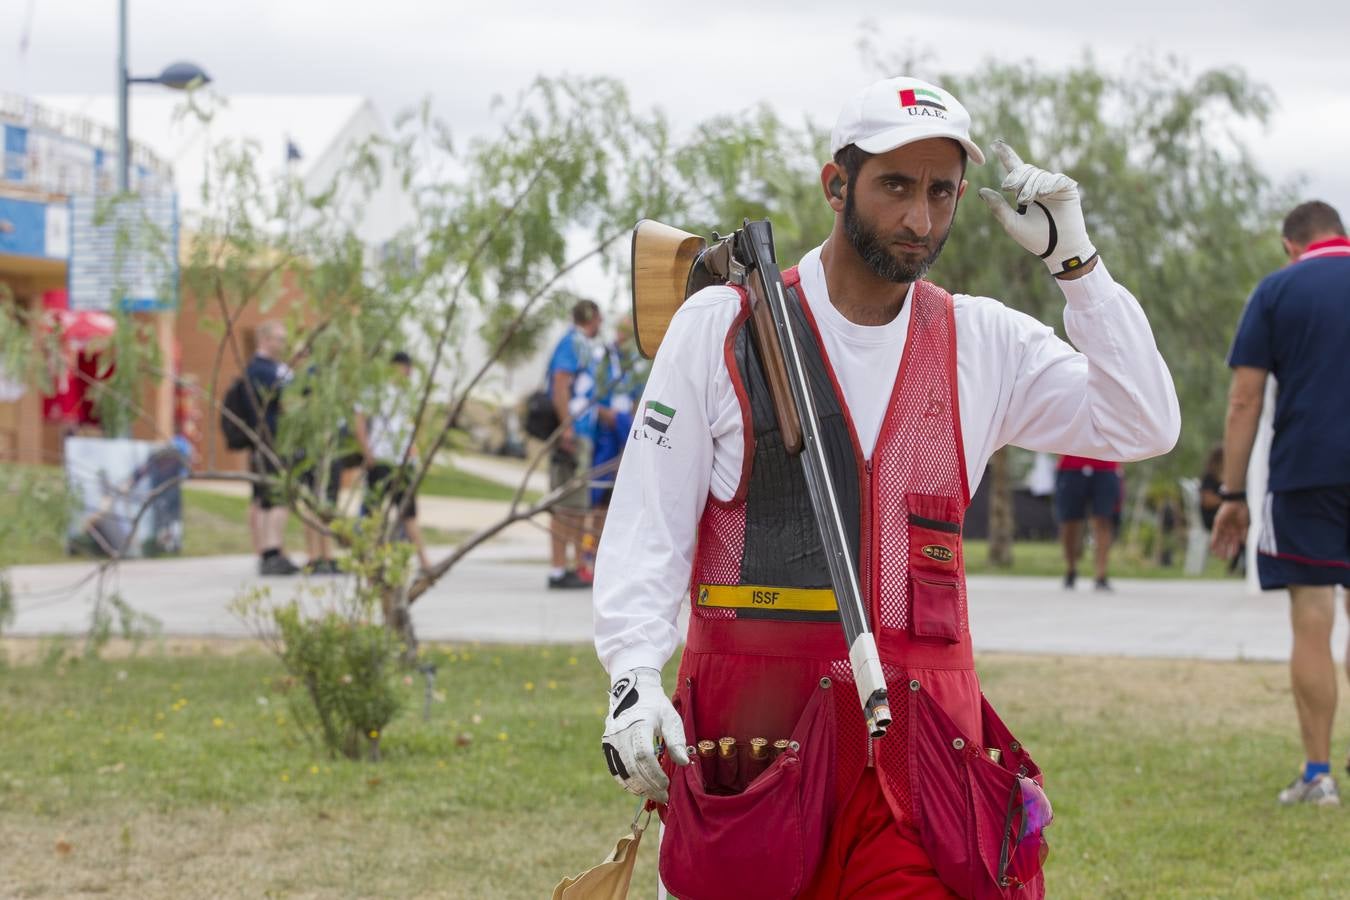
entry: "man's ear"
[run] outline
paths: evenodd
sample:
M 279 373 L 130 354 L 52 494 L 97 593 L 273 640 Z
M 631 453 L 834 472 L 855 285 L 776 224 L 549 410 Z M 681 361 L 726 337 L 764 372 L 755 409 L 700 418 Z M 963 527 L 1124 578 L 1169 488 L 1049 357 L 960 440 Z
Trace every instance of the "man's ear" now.
M 1281 237 L 1281 242 L 1290 263 L 1296 262 L 1301 254 L 1302 249 L 1294 244 L 1286 238 Z
M 958 187 L 956 199 L 959 201 L 963 196 L 969 184 L 967 180 L 962 179 Z
M 837 164 L 831 161 L 826 163 L 822 169 L 821 176 L 821 183 L 828 203 L 834 211 L 841 212 L 844 208 L 844 193 L 847 189 L 847 184 L 842 171 Z

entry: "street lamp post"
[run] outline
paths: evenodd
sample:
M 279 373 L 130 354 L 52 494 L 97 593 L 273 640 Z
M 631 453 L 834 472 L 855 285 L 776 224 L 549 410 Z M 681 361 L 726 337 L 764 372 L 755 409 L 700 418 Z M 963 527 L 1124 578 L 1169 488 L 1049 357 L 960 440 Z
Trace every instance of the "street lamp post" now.
M 182 90 L 192 86 L 209 83 L 211 79 L 199 66 L 189 62 L 178 62 L 170 64 L 156 77 L 130 78 L 127 60 L 127 0 L 118 0 L 118 22 L 119 48 L 117 70 L 118 96 L 118 191 L 122 194 L 129 192 L 130 146 L 128 120 L 129 84 L 134 83 L 155 83 L 174 89 Z

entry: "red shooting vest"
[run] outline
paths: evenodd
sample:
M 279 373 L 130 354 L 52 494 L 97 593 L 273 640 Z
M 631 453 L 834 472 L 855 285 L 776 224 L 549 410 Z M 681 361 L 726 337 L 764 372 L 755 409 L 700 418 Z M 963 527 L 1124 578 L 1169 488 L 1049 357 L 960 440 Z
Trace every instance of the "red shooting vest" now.
M 953 297 L 930 282 L 917 282 L 911 295 L 911 319 L 902 360 L 872 458 L 865 461 L 846 405 L 808 305 L 798 304 L 824 369 L 815 395 L 826 414 L 833 406 L 847 430 L 831 467 L 836 485 L 853 499 L 858 518 L 855 546 L 861 584 L 889 686 L 895 720 L 883 739 L 868 740 L 837 613 L 803 610 L 779 612 L 772 608 L 781 584 L 764 577 L 763 592 L 739 591 L 739 601 L 718 605 L 718 597 L 738 593 L 716 588 L 748 584 L 742 576 L 749 558 L 759 557 L 758 573 L 773 573 L 762 560 L 780 553 L 783 571 L 813 567 L 792 535 L 804 528 L 814 535 L 814 521 L 766 522 L 749 508 L 750 484 L 774 465 L 788 472 L 784 456 L 758 444 L 766 433 L 751 407 L 764 401 L 748 388 L 746 302 L 726 338 L 723 352 L 742 406 L 746 440 L 743 474 L 737 495 L 725 503 L 709 496 L 701 522 L 691 580 L 692 615 L 678 683 L 691 693 L 695 735 L 699 738 L 762 736 L 771 741 L 788 734 L 824 675 L 833 679 L 836 716 L 835 808 L 846 802 L 865 766 L 875 765 L 891 809 L 902 826 L 913 817 L 912 789 L 907 752 L 907 684 L 918 678 L 965 735 L 981 741 L 981 700 L 970 641 L 960 531 L 969 496 L 959 418 Z M 796 268 L 783 273 L 790 298 L 802 289 Z M 822 555 L 820 569 L 810 586 L 829 588 Z M 778 491 L 764 488 L 759 494 L 770 506 Z

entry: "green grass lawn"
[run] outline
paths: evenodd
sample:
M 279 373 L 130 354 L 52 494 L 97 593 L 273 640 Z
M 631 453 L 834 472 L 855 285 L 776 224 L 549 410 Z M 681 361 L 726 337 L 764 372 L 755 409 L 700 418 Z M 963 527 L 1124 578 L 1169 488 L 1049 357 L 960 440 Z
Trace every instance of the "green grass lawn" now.
M 1061 545 L 1054 541 L 1029 541 L 1015 543 L 1013 551 L 1013 565 L 1011 569 L 996 568 L 988 564 L 988 541 L 968 539 L 964 541 L 966 569 L 969 574 L 1029 575 L 1063 577 L 1065 566 Z M 1185 553 L 1177 553 L 1173 567 L 1161 567 L 1152 560 L 1131 554 L 1122 544 L 1118 543 L 1112 549 L 1109 564 L 1109 573 L 1112 578 L 1187 578 L 1182 569 Z M 1199 577 L 1210 578 L 1227 578 L 1227 563 L 1211 556 L 1207 561 L 1205 569 Z M 1092 561 L 1089 548 L 1078 564 L 1079 577 L 1090 582 L 1092 577 Z
M 509 502 L 514 498 L 516 489 L 472 474 L 449 465 L 435 465 L 428 473 L 422 484 L 420 492 L 428 495 L 490 500 Z M 527 491 L 524 496 L 525 502 L 533 502 L 541 496 L 535 491 Z
M 596 864 L 625 829 L 636 804 L 611 782 L 598 749 L 606 681 L 588 647 L 518 648 L 485 645 L 453 648 L 443 660 L 430 722 L 421 721 L 421 682 L 407 686 L 408 708 L 385 732 L 381 764 L 331 761 L 292 730 L 276 664 L 257 651 L 11 665 L 0 679 L 0 897 L 63 897 L 84 893 L 115 897 L 380 897 L 535 898 L 547 896 L 559 876 Z M 1350 877 L 1350 810 L 1276 807 L 1274 796 L 1293 774 L 1300 757 L 1284 667 L 1268 664 L 992 656 L 979 661 L 988 695 L 1044 768 L 1056 813 L 1048 872 L 1051 898 L 1343 897 Z M 640 855 L 635 897 L 651 896 L 656 841 L 648 840 Z M 41 656 L 30 643 L 10 642 L 11 655 Z

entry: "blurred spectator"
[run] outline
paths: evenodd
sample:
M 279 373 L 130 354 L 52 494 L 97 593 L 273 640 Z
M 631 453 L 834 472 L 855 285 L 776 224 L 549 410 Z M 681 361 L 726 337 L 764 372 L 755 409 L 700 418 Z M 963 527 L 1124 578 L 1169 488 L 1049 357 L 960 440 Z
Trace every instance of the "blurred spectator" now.
M 346 420 L 338 422 L 338 433 L 323 446 L 301 449 L 296 458 L 300 484 L 308 490 L 320 507 L 335 511 L 338 503 L 343 473 L 346 469 L 361 466 L 364 458 L 355 444 Z M 307 574 L 324 575 L 335 575 L 341 572 L 334 557 L 332 539 L 326 528 L 306 522 L 304 527 L 307 561 L 303 568 Z M 318 374 L 318 364 L 309 364 L 302 392 L 307 400 L 313 396 L 314 385 L 313 380 Z M 318 455 L 311 461 L 309 457 L 312 450 Z M 353 447 L 357 450 L 353 458 Z
M 407 494 L 415 473 L 417 453 L 414 444 L 414 415 L 412 404 L 416 402 L 416 393 L 409 390 L 413 360 L 406 352 L 398 351 L 391 360 L 395 375 L 380 393 L 372 408 L 357 407 L 354 428 L 356 439 L 362 451 L 366 474 L 366 493 L 362 506 L 362 516 L 367 515 L 387 500 L 397 510 L 401 510 L 400 524 L 415 548 L 421 569 L 430 569 L 430 563 L 417 519 L 416 497 Z
M 321 459 L 304 468 L 300 476 L 301 483 L 311 492 L 317 501 L 330 509 L 335 509 L 338 503 L 342 475 L 345 469 L 342 458 L 330 458 L 326 463 Z M 339 569 L 333 554 L 332 539 L 324 529 L 305 523 L 305 537 L 307 560 L 304 571 L 309 574 L 339 574 Z
M 282 473 L 274 461 L 276 436 L 281 412 L 281 393 L 293 374 L 282 360 L 286 349 L 287 336 L 285 326 L 277 321 L 264 321 L 256 330 L 257 350 L 244 371 L 253 395 L 261 408 L 256 427 L 263 444 L 250 450 L 250 472 L 274 479 L 272 484 L 254 483 L 250 508 L 250 527 L 255 551 L 259 553 L 259 573 L 265 576 L 294 574 L 300 570 L 284 553 L 283 546 L 288 509 L 282 500 L 277 479 Z
M 1060 524 L 1061 536 L 1066 562 L 1065 589 L 1075 588 L 1077 563 L 1083 548 L 1083 526 L 1090 513 L 1093 531 L 1095 588 L 1100 591 L 1111 591 L 1108 575 L 1109 552 L 1114 536 L 1115 524 L 1120 511 L 1122 486 L 1119 463 L 1074 456 L 1063 456 L 1060 461 L 1056 480 L 1055 501 L 1056 517 Z
M 597 418 L 594 444 L 593 467 L 598 468 L 619 458 L 633 424 L 634 412 L 642 395 L 650 365 L 637 348 L 631 316 L 623 316 L 616 325 L 616 340 L 596 350 L 596 382 L 595 401 Z M 612 471 L 597 475 L 592 481 L 591 496 L 592 517 L 588 533 L 598 536 L 602 534 L 616 473 Z
M 593 396 L 595 384 L 592 345 L 601 325 L 600 309 L 592 300 L 580 300 L 572 308 L 573 327 L 559 340 L 550 359 L 546 379 L 561 430 L 550 459 L 550 490 L 556 490 L 591 468 L 595 415 Z M 588 588 L 590 582 L 579 575 L 576 568 L 584 561 L 584 545 L 587 533 L 590 497 L 587 485 L 583 483 L 562 497 L 552 512 L 551 539 L 551 566 L 547 583 L 549 588 Z

